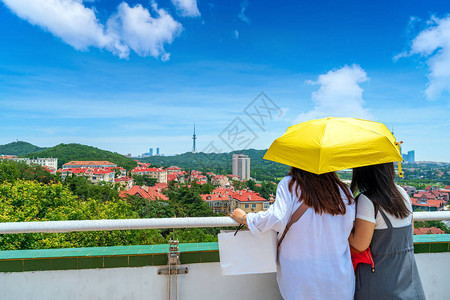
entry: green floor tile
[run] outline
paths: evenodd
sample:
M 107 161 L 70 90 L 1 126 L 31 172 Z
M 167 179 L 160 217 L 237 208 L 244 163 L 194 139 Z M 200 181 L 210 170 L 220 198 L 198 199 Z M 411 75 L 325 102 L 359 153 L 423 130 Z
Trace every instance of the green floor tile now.
M 138 256 L 129 256 L 129 267 L 133 267 L 152 266 L 153 264 L 153 255 L 140 255 Z
M 113 256 L 111 257 L 104 257 L 104 267 L 107 268 L 111 268 L 128 267 L 128 256 Z
M 80 257 L 82 258 L 78 258 L 78 269 L 88 269 L 99 268 L 103 268 L 103 257 Z
M 40 252 L 37 256 L 36 254 L 35 258 L 45 258 L 60 257 L 65 253 L 61 251 L 55 252 L 57 251 L 46 251 L 44 252 Z
M 114 251 L 111 255 L 129 255 L 138 254 L 140 250 L 141 249 L 127 249 L 123 250 L 118 250 Z
M 449 243 L 432 243 L 431 245 L 430 252 L 448 252 L 449 250 Z
M 180 253 L 180 258 L 181 264 L 200 263 L 201 261 L 201 253 L 199 252 L 183 252 L 185 253 Z
M 0 261 L 0 272 L 22 272 L 23 270 L 23 261 L 21 260 L 12 260 L 10 261 Z
M 12 252 L 11 255 L 8 256 L 8 259 L 14 259 L 16 258 L 21 259 L 28 258 L 32 258 L 36 257 L 39 253 L 38 251 L 32 250 L 13 250 L 15 251 L 10 251 Z
M 201 261 L 202 263 L 213 262 L 218 262 L 220 261 L 219 256 L 219 252 L 217 251 L 213 251 L 215 252 L 202 252 L 201 255 Z
M 414 253 L 429 253 L 430 251 L 430 244 L 426 243 L 427 244 L 415 244 L 414 247 Z
M 104 251 L 92 251 L 88 254 L 87 255 L 88 257 L 93 256 L 98 256 L 113 255 L 114 252 L 110 253 L 108 253 Z
M 55 259 L 51 259 L 51 266 L 52 270 L 64 270 L 77 269 L 77 258 L 57 258 Z
M 34 271 L 51 270 L 51 260 L 49 259 L 31 259 L 29 260 L 24 260 L 24 271 Z
M 153 256 L 153 264 L 154 266 L 161 265 L 167 265 L 168 261 L 167 254 L 156 254 L 151 256 Z

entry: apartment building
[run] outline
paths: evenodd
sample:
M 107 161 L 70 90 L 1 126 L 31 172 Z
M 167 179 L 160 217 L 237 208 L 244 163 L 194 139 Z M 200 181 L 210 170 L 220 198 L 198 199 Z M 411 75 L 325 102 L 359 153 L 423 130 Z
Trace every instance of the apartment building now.
M 167 178 L 168 172 L 162 168 L 149 168 L 145 166 L 141 167 L 138 167 L 134 168 L 131 172 L 131 174 L 144 175 L 146 175 L 152 178 L 156 178 L 158 182 L 163 183 L 167 183 Z
M 232 159 L 232 173 L 233 175 L 237 175 L 242 180 L 249 180 L 250 178 L 250 159 L 247 155 L 239 154 L 233 154 Z
M 63 165 L 62 169 L 75 168 L 106 168 L 117 167 L 117 165 L 111 162 L 107 161 L 72 161 Z
M 58 167 L 58 159 L 56 158 L 22 158 L 12 157 L 7 159 L 14 161 L 20 162 L 24 162 L 30 165 L 32 164 L 36 164 L 42 166 L 42 167 L 46 167 L 54 171 L 56 171 Z

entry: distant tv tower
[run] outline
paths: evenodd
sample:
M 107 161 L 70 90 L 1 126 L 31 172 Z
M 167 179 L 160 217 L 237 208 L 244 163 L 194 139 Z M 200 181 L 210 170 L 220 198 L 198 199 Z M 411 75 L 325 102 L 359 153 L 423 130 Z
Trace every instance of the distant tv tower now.
M 195 131 L 195 122 L 194 124 L 194 131 L 192 139 L 193 139 L 193 143 L 192 152 L 195 153 L 196 153 L 196 139 L 197 139 Z

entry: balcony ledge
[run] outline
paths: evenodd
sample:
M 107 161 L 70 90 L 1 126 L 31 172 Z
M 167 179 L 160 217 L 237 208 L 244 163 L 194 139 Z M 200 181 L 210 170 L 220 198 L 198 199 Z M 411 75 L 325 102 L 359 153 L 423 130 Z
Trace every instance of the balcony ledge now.
M 168 244 L 162 244 L 158 245 L 140 245 L 105 247 L 74 248 L 56 249 L 20 250 L 0 251 L 0 272 L 18 272 L 39 271 L 62 270 L 74 270 L 102 268 L 111 268 L 156 266 L 167 265 L 167 260 Z M 212 242 L 210 243 L 187 243 L 179 245 L 180 257 L 181 264 L 186 264 L 219 262 L 219 252 L 218 243 Z M 416 254 L 423 253 L 429 253 L 450 252 L 450 234 L 434 235 L 418 235 L 414 236 L 414 246 Z

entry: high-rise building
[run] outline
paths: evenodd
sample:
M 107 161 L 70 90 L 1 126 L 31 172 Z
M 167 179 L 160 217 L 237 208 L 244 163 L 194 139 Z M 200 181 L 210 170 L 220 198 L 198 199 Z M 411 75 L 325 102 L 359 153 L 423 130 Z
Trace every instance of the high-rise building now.
M 156 148 L 156 155 L 159 156 L 160 154 L 159 148 Z
M 402 154 L 403 160 L 408 163 L 414 163 L 415 161 L 415 151 L 413 150 L 410 151 L 409 150 L 407 154 Z
M 413 150 L 409 151 L 408 152 L 409 162 L 411 163 L 415 162 L 415 151 Z
M 150 148 L 149 151 L 149 155 L 152 156 L 153 156 L 153 148 Z
M 249 180 L 250 178 L 250 159 L 247 155 L 239 154 L 233 154 L 232 159 L 232 173 L 233 175 L 237 175 L 239 176 L 241 180 Z

